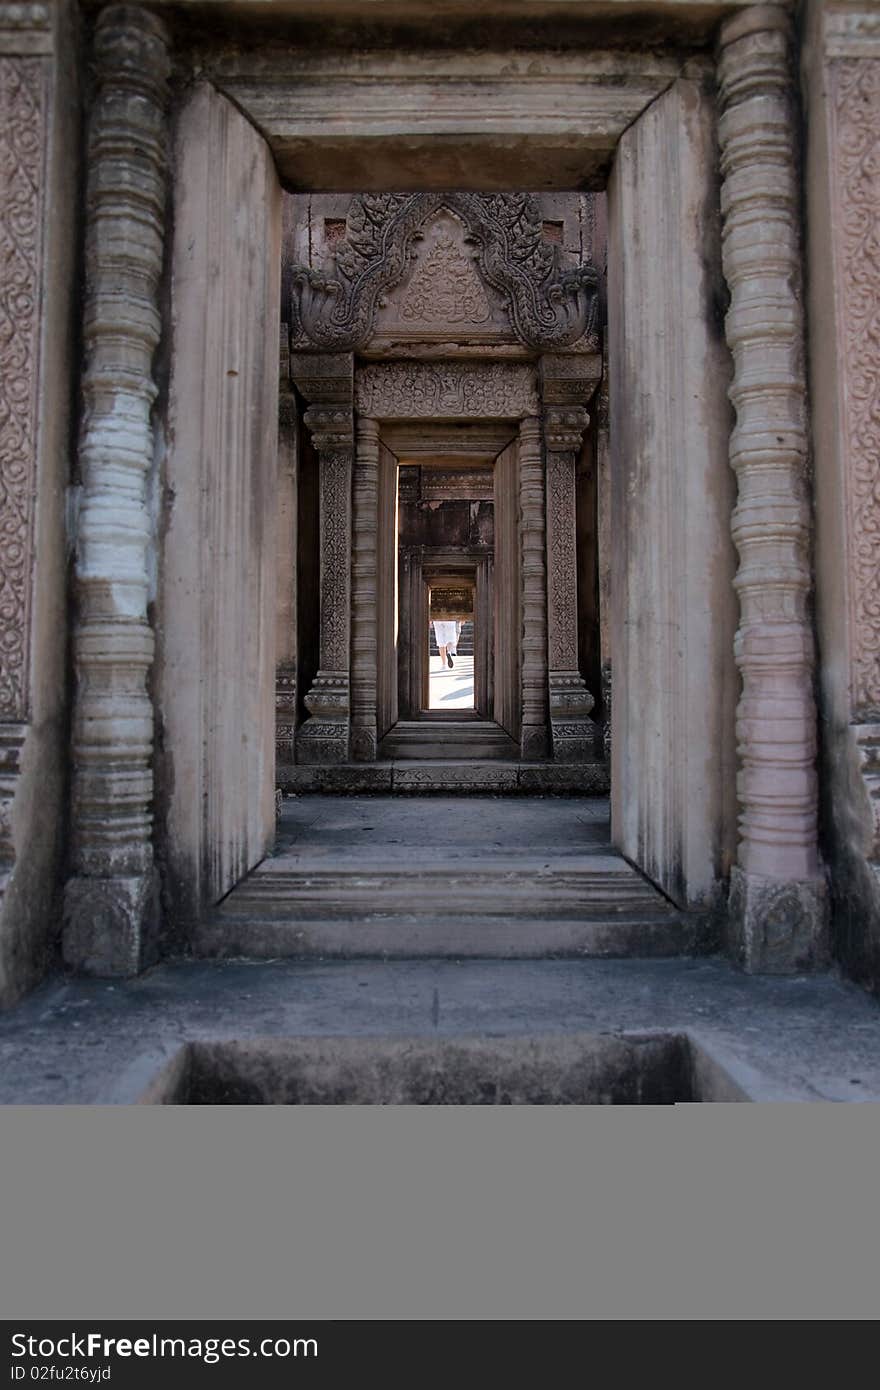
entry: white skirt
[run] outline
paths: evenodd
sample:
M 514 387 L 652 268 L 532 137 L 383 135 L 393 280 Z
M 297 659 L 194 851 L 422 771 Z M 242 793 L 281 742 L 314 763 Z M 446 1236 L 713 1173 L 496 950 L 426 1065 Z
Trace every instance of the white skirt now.
M 443 646 L 452 647 L 454 653 L 456 642 L 456 625 L 455 621 L 441 621 L 435 620 L 433 624 L 435 637 L 438 647 Z

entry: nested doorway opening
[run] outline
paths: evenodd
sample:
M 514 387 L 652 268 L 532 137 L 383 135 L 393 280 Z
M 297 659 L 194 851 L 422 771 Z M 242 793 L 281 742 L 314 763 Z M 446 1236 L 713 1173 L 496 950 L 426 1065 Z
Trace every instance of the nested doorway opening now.
M 375 763 L 383 719 L 394 725 L 395 665 L 380 658 L 393 648 L 377 611 L 373 524 L 361 520 L 374 504 L 373 464 L 360 465 L 380 443 L 402 461 L 392 432 L 437 402 L 444 427 L 473 416 L 476 402 L 492 400 L 487 422 L 518 431 L 531 481 L 520 489 L 521 680 L 503 680 L 503 636 L 494 631 L 494 711 L 503 728 L 520 726 L 519 759 L 555 785 L 574 765 L 583 781 L 587 685 L 576 610 L 571 601 L 585 549 L 571 521 L 580 442 L 597 380 L 586 378 L 599 349 L 582 355 L 558 352 L 563 311 L 579 302 L 568 270 L 550 299 L 540 275 L 533 287 L 500 213 L 526 217 L 538 268 L 551 254 L 565 221 L 530 195 L 378 194 L 356 198 L 357 220 L 340 206 L 324 217 L 328 266 L 308 264 L 298 309 L 333 313 L 326 337 L 306 344 L 302 315 L 286 334 L 282 354 L 283 409 L 278 471 L 291 504 L 280 507 L 268 476 L 258 492 L 247 483 L 256 470 L 230 427 L 215 451 L 199 447 L 198 431 L 221 417 L 203 409 L 185 449 L 179 431 L 167 472 L 181 520 L 164 545 L 160 714 L 173 778 L 160 811 L 174 882 L 192 882 L 194 863 L 212 868 L 192 894 L 201 904 L 216 899 L 271 842 L 273 759 L 253 747 L 253 729 L 266 729 L 274 695 L 279 769 L 311 786 L 341 785 L 352 763 Z M 711 199 L 716 170 L 710 98 L 676 66 L 618 129 L 608 129 L 607 164 L 614 158 L 608 237 L 609 390 L 596 406 L 599 442 L 607 453 L 613 557 L 604 587 L 609 639 L 601 648 L 602 673 L 613 650 L 615 840 L 679 901 L 710 899 L 729 845 L 730 761 L 733 669 L 730 606 L 727 362 L 700 305 L 680 299 L 705 287 L 705 267 L 719 265 Z M 274 683 L 270 657 L 243 671 L 237 706 L 226 719 L 216 719 L 210 697 L 230 644 L 217 593 L 237 595 L 252 572 L 261 582 L 247 619 L 263 638 L 272 628 L 271 550 L 217 502 L 235 495 L 269 521 L 282 516 L 280 545 L 297 557 L 297 508 L 303 506 L 300 560 L 277 565 L 279 640 Z M 179 274 L 176 289 L 173 400 L 199 399 L 201 357 L 179 351 L 184 326 L 196 340 L 206 304 L 241 307 L 249 330 L 272 347 L 272 317 L 236 297 L 231 276 L 207 299 L 203 279 Z M 243 141 L 258 142 L 222 94 L 202 87 L 176 120 L 181 141 L 203 168 L 216 169 L 223 132 L 232 124 Z M 423 270 L 395 285 L 357 269 L 372 248 L 365 236 L 380 214 L 401 233 L 403 250 L 424 246 Z M 211 263 L 198 229 L 226 235 L 233 219 L 205 216 L 205 198 L 178 205 L 173 262 L 183 267 L 195 236 L 201 263 Z M 467 276 L 472 356 L 453 355 L 463 330 L 445 311 L 460 301 L 421 291 L 437 265 Z M 441 321 L 398 390 L 400 327 L 422 305 Z M 504 270 L 500 330 L 490 280 L 483 275 L 483 299 L 468 288 L 489 267 L 487 229 L 498 223 Z M 206 182 L 220 206 L 262 208 L 257 194 L 239 193 L 232 166 L 225 183 Z M 188 485 L 194 459 L 218 458 L 229 473 L 226 488 Z M 485 144 L 454 177 L 468 187 L 492 186 Z M 230 797 L 226 749 L 242 747 L 248 790 Z M 672 143 L 678 162 L 666 175 L 677 196 L 656 196 L 657 153 Z M 209 586 L 188 581 L 194 529 Z M 655 256 L 636 232 L 663 210 Z M 179 691 L 207 691 L 199 718 L 193 718 Z M 308 594 L 314 635 L 295 629 Z M 268 475 L 275 452 L 254 444 L 253 455 Z M 441 177 L 429 158 L 413 182 Z M 266 212 L 272 236 L 282 231 L 274 202 Z M 178 669 L 189 662 L 199 680 L 181 683 Z M 375 181 L 367 158 L 358 167 L 368 189 Z M 222 381 L 240 390 L 243 378 L 231 367 Z M 356 335 L 375 330 L 365 358 Z M 268 400 L 269 370 L 254 370 Z M 514 692 L 509 710 L 498 703 L 504 689 Z M 388 239 L 375 238 L 377 267 Z M 534 296 L 519 295 L 521 271 Z M 657 351 L 675 333 L 676 352 Z M 371 786 L 389 774 L 373 766 Z M 402 254 L 388 265 L 414 267 Z
M 425 584 L 429 619 L 428 639 L 424 649 L 427 660 L 427 678 L 424 683 L 423 712 L 429 717 L 475 715 L 481 702 L 476 692 L 475 629 L 475 585 L 454 575 L 441 575 L 438 582 Z
M 415 751 L 420 734 L 408 726 L 423 724 L 422 739 L 452 758 L 461 750 L 453 737 L 444 738 L 427 726 L 447 722 L 473 721 L 491 726 L 497 736 L 498 751 L 516 757 L 521 729 L 520 661 L 521 597 L 519 584 L 518 457 L 516 425 L 493 421 L 455 425 L 455 453 L 433 453 L 438 437 L 452 433 L 438 422 L 428 422 L 416 429 L 393 424 L 382 429 L 382 445 L 401 451 L 397 463 L 397 506 L 392 526 L 390 509 L 381 505 L 377 544 L 379 573 L 386 572 L 392 545 L 397 553 L 396 613 L 380 623 L 379 669 L 396 670 L 398 684 L 387 707 L 397 709 L 397 720 L 388 724 L 379 716 L 380 756 L 397 756 L 402 736 Z M 380 479 L 380 499 L 389 486 Z

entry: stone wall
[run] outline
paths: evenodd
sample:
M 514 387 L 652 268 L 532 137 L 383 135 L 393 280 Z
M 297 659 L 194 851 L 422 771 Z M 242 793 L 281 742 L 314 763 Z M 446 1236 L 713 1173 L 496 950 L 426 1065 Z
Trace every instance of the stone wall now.
M 56 945 L 59 922 L 59 874 L 64 861 L 67 782 L 68 663 L 66 498 L 70 467 L 73 386 L 75 379 L 73 313 L 77 272 L 77 180 L 79 171 L 78 32 L 74 5 L 62 3 L 5 4 L 0 10 L 0 1003 L 11 1003 L 39 979 Z
M 195 87 L 176 119 L 171 308 L 172 358 L 164 471 L 163 550 L 158 624 L 158 710 L 161 726 L 159 817 L 167 912 L 172 925 L 187 924 L 232 887 L 267 852 L 274 828 L 277 451 L 280 231 L 280 191 L 268 148 L 228 100 L 204 85 Z

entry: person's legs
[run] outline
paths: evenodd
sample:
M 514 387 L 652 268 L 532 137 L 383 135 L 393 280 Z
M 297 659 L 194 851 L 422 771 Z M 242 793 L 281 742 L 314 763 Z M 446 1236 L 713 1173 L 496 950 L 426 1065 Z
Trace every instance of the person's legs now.
M 445 668 L 447 665 L 447 647 L 445 644 L 441 645 L 438 644 L 438 648 L 440 659 L 441 668 Z

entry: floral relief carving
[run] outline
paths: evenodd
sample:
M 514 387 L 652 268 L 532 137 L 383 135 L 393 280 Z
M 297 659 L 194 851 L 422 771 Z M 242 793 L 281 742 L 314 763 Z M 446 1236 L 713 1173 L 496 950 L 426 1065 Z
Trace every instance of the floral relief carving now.
M 563 270 L 556 247 L 545 241 L 538 200 L 530 193 L 436 193 L 357 195 L 351 202 L 345 232 L 336 249 L 334 273 L 329 274 L 301 266 L 293 270 L 290 310 L 295 345 L 341 351 L 363 348 L 373 336 L 377 311 L 384 292 L 402 282 L 415 254 L 414 245 L 426 223 L 443 208 L 452 212 L 465 224 L 481 279 L 504 298 L 517 338 L 530 347 L 558 347 L 597 340 L 598 274 L 592 265 Z
M 349 566 L 351 487 L 351 452 L 335 451 L 321 454 L 321 534 L 322 554 L 321 577 L 321 668 L 325 671 L 347 671 L 349 666 Z
M 477 325 L 485 323 L 492 317 L 489 302 L 472 264 L 448 233 L 437 240 L 408 287 L 401 306 L 401 318 L 410 322 L 434 321 L 449 324 Z
M 427 418 L 459 417 L 520 418 L 538 413 L 539 407 L 534 371 L 531 367 L 501 363 L 489 363 L 476 367 L 458 363 L 371 363 L 357 372 L 354 403 L 359 412 L 374 418 Z
M 40 58 L 0 58 L 0 380 L 4 386 L 0 398 L 0 721 L 26 718 L 28 702 L 28 657 L 30 614 L 30 574 L 32 561 L 34 476 L 36 464 L 36 401 L 39 346 L 39 275 L 41 244 L 45 63 Z
M 880 502 L 877 481 L 880 464 L 880 155 L 880 58 L 839 60 L 832 65 L 834 98 L 836 203 L 840 211 L 840 233 L 837 244 L 837 281 L 841 296 L 839 310 L 844 326 L 844 418 L 849 520 L 851 593 L 852 695 L 854 710 L 860 713 L 880 711 Z
M 577 576 L 575 541 L 575 516 L 574 457 L 572 453 L 548 451 L 547 464 L 548 515 L 547 520 L 548 540 L 550 603 L 549 624 L 551 668 L 562 670 L 577 668 L 576 596 Z

